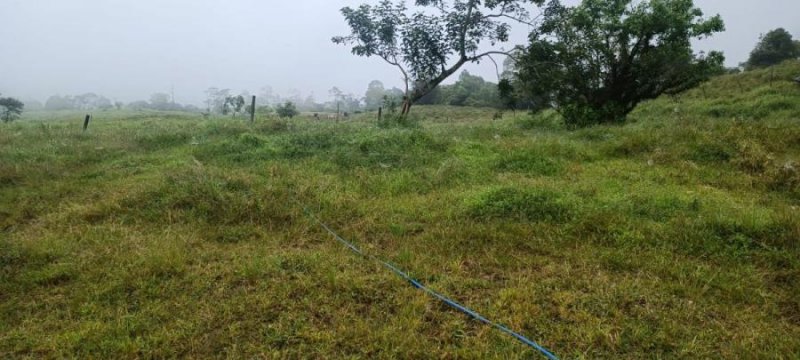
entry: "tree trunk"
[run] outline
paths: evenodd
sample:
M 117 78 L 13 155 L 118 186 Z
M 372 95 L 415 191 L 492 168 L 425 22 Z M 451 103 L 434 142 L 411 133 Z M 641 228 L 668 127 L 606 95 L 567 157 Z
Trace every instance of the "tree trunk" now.
M 410 111 L 412 104 L 411 100 L 407 97 L 404 98 L 401 114 L 403 116 L 407 116 Z
M 455 73 L 463 65 L 471 59 L 464 57 L 462 57 L 459 61 L 450 68 L 444 71 L 436 77 L 427 81 L 420 87 L 415 86 L 410 95 L 407 93 L 404 99 L 402 114 L 404 116 L 408 114 L 412 105 L 432 91 L 441 83 L 451 75 Z

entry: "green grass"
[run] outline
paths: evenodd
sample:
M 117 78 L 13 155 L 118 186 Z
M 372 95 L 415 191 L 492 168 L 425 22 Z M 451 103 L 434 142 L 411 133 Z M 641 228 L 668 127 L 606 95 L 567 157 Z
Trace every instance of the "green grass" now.
M 440 304 L 375 264 L 352 255 L 303 214 L 301 202 L 366 251 L 398 265 L 429 286 L 541 343 L 563 358 L 800 358 L 800 88 L 789 80 L 800 71 L 799 63 L 787 63 L 777 68 L 718 78 L 690 92 L 641 104 L 625 126 L 599 126 L 573 131 L 562 128 L 555 113 L 506 115 L 503 120 L 492 120 L 493 110 L 415 106 L 415 121 L 405 126 L 376 124 L 369 114 L 336 124 L 303 118 L 286 121 L 262 119 L 253 124 L 227 118 L 207 119 L 189 114 L 145 112 L 97 112 L 87 134 L 80 131 L 82 115 L 74 113 L 30 113 L 17 122 L 0 126 L 0 358 L 160 358 L 164 357 L 309 358 L 535 358 L 533 350 Z

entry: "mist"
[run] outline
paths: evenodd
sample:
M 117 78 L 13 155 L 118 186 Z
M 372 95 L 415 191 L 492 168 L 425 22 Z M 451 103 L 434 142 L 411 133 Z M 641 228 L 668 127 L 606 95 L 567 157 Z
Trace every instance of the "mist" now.
M 199 105 L 205 100 L 204 92 L 208 87 L 228 88 L 235 92 L 259 93 L 264 86 L 284 95 L 312 96 L 320 102 L 329 98 L 328 90 L 335 86 L 347 93 L 362 96 L 370 80 L 381 80 L 388 88 L 401 85 L 400 74 L 379 59 L 356 57 L 345 47 L 330 43 L 331 36 L 347 34 L 348 30 L 339 11 L 343 6 L 355 6 L 366 1 L 299 0 L 288 2 L 268 2 L 253 0 L 173 0 L 168 2 L 151 0 L 3 0 L 4 18 L 0 33 L 5 42 L 0 62 L 0 93 L 26 99 L 46 100 L 48 96 L 95 92 L 116 101 L 146 100 L 152 93 L 174 93 L 176 102 Z M 800 35 L 800 3 L 795 0 L 775 0 L 759 2 L 740 0 L 695 0 L 708 16 L 720 13 L 726 23 L 727 31 L 694 44 L 697 51 L 720 50 L 725 53 L 727 66 L 735 66 L 745 60 L 761 34 L 778 27 L 783 27 L 796 36 Z M 463 69 L 496 82 L 496 68 L 490 61 L 469 65 Z M 516 26 L 509 43 L 502 45 L 506 49 L 526 42 L 527 26 Z

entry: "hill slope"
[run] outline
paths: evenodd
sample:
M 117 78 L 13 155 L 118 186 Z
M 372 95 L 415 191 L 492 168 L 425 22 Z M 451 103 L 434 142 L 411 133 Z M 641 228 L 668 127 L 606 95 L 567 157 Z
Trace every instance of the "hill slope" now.
M 790 358 L 800 356 L 800 176 L 800 88 L 789 80 L 800 72 L 797 62 L 766 70 L 718 78 L 686 94 L 651 101 L 636 109 L 630 125 L 566 131 L 552 113 L 512 116 L 493 122 L 489 110 L 416 107 L 421 123 L 416 127 L 378 127 L 367 117 L 338 125 L 297 118 L 290 123 L 261 119 L 254 125 L 228 119 L 205 120 L 185 114 L 139 113 L 97 113 L 88 133 L 81 134 L 78 114 L 28 114 L 26 120 L 0 127 L 0 358 L 272 357 L 277 358 L 532 358 L 534 351 L 445 307 L 374 264 L 353 256 L 302 213 L 300 202 L 369 253 L 397 264 L 430 286 L 545 345 L 563 358 Z

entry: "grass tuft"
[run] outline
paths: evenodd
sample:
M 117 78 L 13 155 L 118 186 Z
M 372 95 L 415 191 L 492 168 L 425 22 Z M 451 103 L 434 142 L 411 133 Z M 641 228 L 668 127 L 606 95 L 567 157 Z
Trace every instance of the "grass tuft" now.
M 467 201 L 469 216 L 480 219 L 500 219 L 524 221 L 566 222 L 574 216 L 574 208 L 559 194 L 551 191 L 539 189 L 521 189 L 513 187 L 493 188 L 479 194 L 474 198 Z

